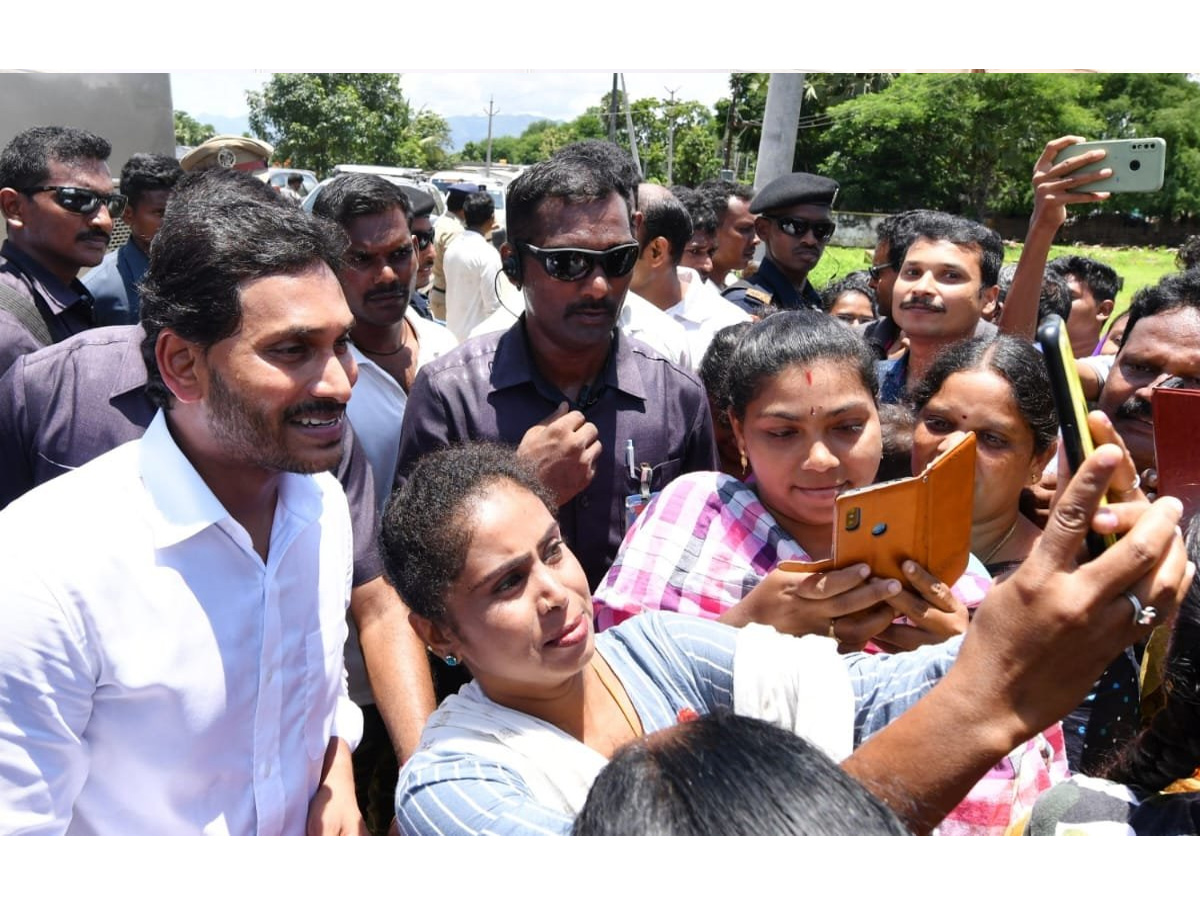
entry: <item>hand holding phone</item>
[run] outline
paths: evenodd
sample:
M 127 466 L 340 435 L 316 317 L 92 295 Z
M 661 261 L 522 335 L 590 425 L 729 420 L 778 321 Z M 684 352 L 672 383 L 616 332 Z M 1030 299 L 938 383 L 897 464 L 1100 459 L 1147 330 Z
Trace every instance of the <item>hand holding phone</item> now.
M 1054 160 L 1056 165 L 1095 150 L 1104 150 L 1106 155 L 1075 170 L 1075 176 L 1107 169 L 1112 171 L 1111 176 L 1087 184 L 1086 190 L 1090 192 L 1153 192 L 1161 189 L 1164 180 L 1166 144 L 1163 138 L 1138 138 L 1077 143 L 1060 150 Z

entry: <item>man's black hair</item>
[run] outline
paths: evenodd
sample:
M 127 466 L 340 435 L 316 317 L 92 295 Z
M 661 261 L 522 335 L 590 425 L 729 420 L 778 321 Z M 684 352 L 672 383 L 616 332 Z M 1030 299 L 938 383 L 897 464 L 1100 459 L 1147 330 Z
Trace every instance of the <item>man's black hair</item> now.
M 54 162 L 68 164 L 84 161 L 107 161 L 111 152 L 111 144 L 102 137 L 80 129 L 60 126 L 40 126 L 25 130 L 14 137 L 0 154 L 0 188 L 6 187 L 21 191 L 39 186 L 49 178 L 49 163 Z

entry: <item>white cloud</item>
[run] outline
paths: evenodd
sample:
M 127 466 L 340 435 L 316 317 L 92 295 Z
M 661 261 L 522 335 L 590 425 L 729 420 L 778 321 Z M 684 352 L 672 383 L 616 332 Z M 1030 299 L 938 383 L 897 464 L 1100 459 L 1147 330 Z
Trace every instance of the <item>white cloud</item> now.
M 536 115 L 558 120 L 571 120 L 584 112 L 588 106 L 596 105 L 611 86 L 611 72 L 424 72 L 402 72 L 401 87 L 408 99 L 416 108 L 427 108 L 443 116 L 484 114 L 491 96 L 499 113 Z M 171 73 L 173 106 L 202 119 L 206 115 L 237 117 L 247 115 L 244 91 L 261 89 L 271 73 L 259 71 L 183 71 Z M 708 106 L 728 92 L 728 72 L 630 72 L 625 75 L 626 86 L 632 98 L 669 96 L 669 89 L 676 89 L 676 100 L 696 100 Z

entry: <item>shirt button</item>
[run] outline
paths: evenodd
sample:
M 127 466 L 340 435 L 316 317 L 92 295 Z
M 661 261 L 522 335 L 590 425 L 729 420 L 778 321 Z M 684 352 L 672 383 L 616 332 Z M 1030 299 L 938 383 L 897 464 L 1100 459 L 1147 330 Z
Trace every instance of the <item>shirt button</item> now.
M 590 504 L 589 498 L 585 495 L 580 497 L 580 506 L 583 508 L 588 508 Z

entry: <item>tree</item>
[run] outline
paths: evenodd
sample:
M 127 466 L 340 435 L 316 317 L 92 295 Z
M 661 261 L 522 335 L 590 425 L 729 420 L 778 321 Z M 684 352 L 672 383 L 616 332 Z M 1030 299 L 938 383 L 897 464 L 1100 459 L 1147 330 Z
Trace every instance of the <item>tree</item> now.
M 202 124 L 185 111 L 174 110 L 174 120 L 175 142 L 179 146 L 195 147 L 212 137 L 216 135 L 215 127 L 210 124 Z
M 1064 134 L 1095 132 L 1100 125 L 1100 115 L 1088 108 L 1100 88 L 1095 76 L 1051 74 L 971 74 L 899 75 L 882 91 L 860 95 L 829 109 L 832 124 L 823 137 L 829 150 L 816 169 L 842 183 L 840 208 L 891 211 L 921 206 L 968 214 L 981 219 L 995 213 L 1027 212 L 1031 203 L 1030 170 L 1048 139 Z
M 277 158 L 290 160 L 292 165 L 312 169 L 323 175 L 338 163 L 427 166 L 444 160 L 449 141 L 449 126 L 441 116 L 423 110 L 414 116 L 401 91 L 399 75 L 387 73 L 359 73 L 351 74 L 275 74 L 261 92 L 247 91 L 251 130 L 256 137 L 274 143 Z

